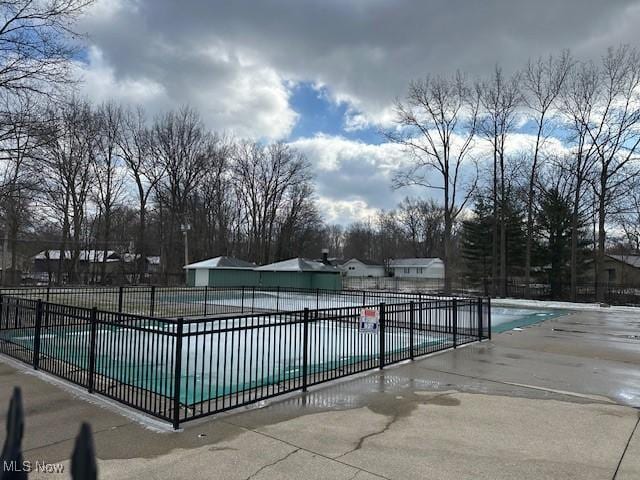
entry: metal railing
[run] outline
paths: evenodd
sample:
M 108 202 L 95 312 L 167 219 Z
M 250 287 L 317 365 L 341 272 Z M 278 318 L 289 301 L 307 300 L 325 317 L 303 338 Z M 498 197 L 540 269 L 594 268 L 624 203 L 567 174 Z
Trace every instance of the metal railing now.
M 443 299 L 452 298 L 433 293 L 411 292 L 396 292 L 369 290 L 334 290 L 270 287 L 167 287 L 145 286 L 122 286 L 118 287 L 25 287 L 0 289 L 0 294 L 23 298 L 86 308 L 96 307 L 101 310 L 163 318 L 222 316 L 237 314 L 262 312 L 293 311 L 305 309 L 321 309 L 373 304 L 382 302 L 393 303 L 420 302 L 424 300 Z
M 4 294 L 0 296 L 0 352 L 47 372 L 158 418 L 171 422 L 176 429 L 181 422 L 217 413 L 339 378 L 491 337 L 490 303 L 488 299 L 434 299 L 388 303 L 367 303 L 364 308 L 376 312 L 379 327 L 374 334 L 364 331 L 361 325 L 362 305 L 350 305 L 345 307 L 242 314 L 215 318 L 208 317 L 168 319 L 59 304 Z

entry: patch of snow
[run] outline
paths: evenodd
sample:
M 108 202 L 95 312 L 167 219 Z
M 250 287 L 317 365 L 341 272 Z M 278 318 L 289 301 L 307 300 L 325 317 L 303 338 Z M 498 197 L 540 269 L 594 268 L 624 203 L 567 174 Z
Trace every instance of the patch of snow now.
M 521 299 L 502 298 L 496 299 L 491 298 L 491 306 L 533 308 L 554 309 L 558 309 L 576 311 L 602 311 L 604 307 L 601 307 L 599 303 L 578 303 L 554 301 L 548 301 Z M 640 307 L 618 306 L 605 307 L 607 312 L 617 312 L 640 313 Z

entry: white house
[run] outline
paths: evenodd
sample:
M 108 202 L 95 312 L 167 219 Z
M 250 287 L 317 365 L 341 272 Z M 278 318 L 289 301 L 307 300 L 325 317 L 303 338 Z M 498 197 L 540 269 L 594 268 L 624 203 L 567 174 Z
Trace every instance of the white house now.
M 394 277 L 399 278 L 426 279 L 444 279 L 444 264 L 442 260 L 438 258 L 407 258 L 403 259 L 393 259 L 389 261 L 389 268 L 392 272 Z
M 221 256 L 204 260 L 187 265 L 183 267 L 187 272 L 187 285 L 199 287 L 204 286 L 225 286 L 254 285 L 256 275 L 254 271 L 255 264 L 229 256 Z
M 355 258 L 353 258 L 342 263 L 339 267 L 346 277 L 381 277 L 385 276 L 385 269 L 383 265 L 375 262 Z

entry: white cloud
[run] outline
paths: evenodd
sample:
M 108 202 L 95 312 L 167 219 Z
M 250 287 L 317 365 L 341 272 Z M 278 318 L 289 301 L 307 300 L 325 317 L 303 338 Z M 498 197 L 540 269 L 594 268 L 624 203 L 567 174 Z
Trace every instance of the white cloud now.
M 314 137 L 299 139 L 289 144 L 304 153 L 314 168 L 319 207 L 326 221 L 345 224 L 355 220 L 364 220 L 373 216 L 376 211 L 393 209 L 406 196 L 426 197 L 439 200 L 441 191 L 416 187 L 409 187 L 396 190 L 391 189 L 391 181 L 394 174 L 412 161 L 411 156 L 398 145 L 389 143 L 374 145 L 337 136 L 318 135 Z M 531 150 L 536 136 L 520 133 L 513 133 L 507 139 L 507 155 L 515 157 Z M 470 156 L 480 161 L 490 162 L 492 147 L 487 140 L 477 138 Z M 543 154 L 562 156 L 568 152 L 567 148 L 556 138 L 551 137 L 546 140 L 542 150 Z M 466 169 L 461 175 L 461 183 L 469 183 L 476 173 L 472 162 L 466 162 Z M 433 185 L 439 185 L 442 180 L 438 173 L 433 169 Z M 454 143 L 461 143 L 462 139 L 454 137 Z
M 209 128 L 245 137 L 271 140 L 287 138 L 296 123 L 297 113 L 289 106 L 292 84 L 274 68 L 263 61 L 256 52 L 220 38 L 192 38 L 188 35 L 174 37 L 157 30 L 157 25 L 150 24 L 148 4 L 142 0 L 126 3 L 122 0 L 99 1 L 85 20 L 86 29 L 94 34 L 85 61 L 75 63 L 84 82 L 83 93 L 97 102 L 112 99 L 125 103 L 143 106 L 152 115 L 187 104 L 197 108 Z
M 75 63 L 78 74 L 83 81 L 82 86 L 83 93 L 96 102 L 111 100 L 132 104 L 166 103 L 167 92 L 163 85 L 151 78 L 140 77 L 136 78 L 117 78 L 113 67 L 105 62 L 102 52 L 99 48 L 93 46 L 88 49 L 88 63 Z
M 322 213 L 322 217 L 324 221 L 330 224 L 342 224 L 346 225 L 358 221 L 365 221 L 369 219 L 374 218 L 379 209 L 369 207 L 365 201 L 361 200 L 354 200 L 350 201 L 344 200 L 338 200 L 330 198 L 319 197 L 317 201 L 318 207 Z
M 349 104 L 344 127 L 350 130 L 390 124 L 392 99 L 404 96 L 409 81 L 430 74 L 451 74 L 459 69 L 474 75 L 486 74 L 498 61 L 508 71 L 521 67 L 527 59 L 569 48 L 585 56 L 598 58 L 608 45 L 624 42 L 638 43 L 635 26 L 640 18 L 638 0 L 607 2 L 599 0 L 578 0 L 526 2 L 487 1 L 466 3 L 464 8 L 456 8 L 447 0 L 410 1 L 406 0 L 363 2 L 306 2 L 283 0 L 276 2 L 175 0 L 99 0 L 81 26 L 103 55 L 102 63 L 121 90 L 127 90 L 128 83 L 160 85 L 169 104 L 193 103 L 201 109 L 213 127 L 272 138 L 285 138 L 297 118 L 288 104 L 290 81 L 303 81 L 326 86 L 333 101 Z M 544 25 L 544 35 L 540 35 L 540 25 Z

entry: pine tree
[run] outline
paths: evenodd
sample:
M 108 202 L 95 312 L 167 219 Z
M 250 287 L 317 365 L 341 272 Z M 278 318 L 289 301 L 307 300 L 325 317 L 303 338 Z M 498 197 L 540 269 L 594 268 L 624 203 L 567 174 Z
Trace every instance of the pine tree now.
M 466 276 L 475 281 L 481 280 L 486 289 L 487 283 L 491 276 L 492 254 L 492 229 L 493 221 L 491 204 L 484 197 L 479 197 L 475 199 L 474 214 L 474 218 L 463 221 L 462 225 L 461 244 L 461 254 L 464 261 Z
M 563 296 L 563 286 L 567 286 L 570 275 L 572 208 L 571 200 L 565 196 L 555 187 L 542 194 L 537 217 L 537 231 L 539 238 L 539 252 L 542 265 L 547 267 L 548 278 L 551 289 L 551 293 L 554 298 L 559 298 Z M 579 243 L 580 256 L 584 257 L 587 240 L 582 233 Z
M 463 222 L 461 240 L 461 251 L 467 277 L 473 281 L 481 281 L 486 289 L 491 279 L 492 252 L 494 251 L 492 242 L 494 237 L 491 233 L 493 226 L 492 206 L 489 200 L 483 197 L 477 197 L 474 206 L 474 217 Z M 523 210 L 513 200 L 507 199 L 504 204 L 505 210 L 504 214 L 506 230 L 506 264 L 508 277 L 519 276 L 523 274 L 523 270 L 525 251 L 525 227 Z

